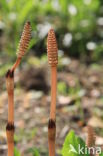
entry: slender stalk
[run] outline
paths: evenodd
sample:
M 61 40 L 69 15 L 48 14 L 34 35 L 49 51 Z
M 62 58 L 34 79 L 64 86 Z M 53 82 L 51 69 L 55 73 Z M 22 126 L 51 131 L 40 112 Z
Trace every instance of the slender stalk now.
M 8 96 L 8 122 L 6 128 L 7 139 L 8 147 L 8 156 L 13 156 L 14 154 L 14 73 L 9 70 L 8 71 L 6 75 L 6 85 Z
M 55 143 L 56 129 L 56 94 L 57 80 L 57 68 L 56 66 L 52 66 L 51 69 L 51 100 L 50 113 L 50 117 L 48 127 L 48 134 L 49 148 L 49 156 L 55 156 Z
M 52 68 L 51 66 L 51 102 L 50 115 L 50 119 L 53 119 L 55 122 L 56 114 L 56 96 L 57 82 L 57 69 L 54 65 Z
M 14 156 L 14 143 L 10 143 L 9 141 L 8 148 L 8 156 Z M 12 138 L 12 140 L 13 140 L 13 139 Z
M 8 120 L 10 123 L 14 123 L 14 73 L 9 70 L 7 73 L 6 78 L 6 86 L 8 94 Z
M 48 34 L 47 45 L 48 57 L 48 61 L 50 65 L 51 71 L 51 99 L 50 114 L 48 125 L 48 138 L 49 152 L 49 156 L 55 156 L 55 144 L 56 128 L 56 96 L 57 80 L 57 71 L 58 57 L 57 50 L 58 52 L 57 46 L 55 34 L 53 29 L 50 29 L 49 33 Z
M 7 139 L 8 147 L 8 156 L 14 156 L 14 128 L 15 130 L 14 125 L 14 72 L 16 68 L 17 68 L 21 61 L 21 60 L 28 48 L 30 39 L 31 37 L 31 29 L 30 22 L 27 22 L 24 27 L 24 28 L 20 41 L 17 51 L 17 59 L 16 61 L 10 70 L 9 69 L 6 75 L 6 85 L 8 96 L 8 122 L 6 128 Z
M 14 65 L 12 66 L 11 71 L 14 71 L 19 65 L 21 61 L 21 59 L 22 58 L 18 57 Z

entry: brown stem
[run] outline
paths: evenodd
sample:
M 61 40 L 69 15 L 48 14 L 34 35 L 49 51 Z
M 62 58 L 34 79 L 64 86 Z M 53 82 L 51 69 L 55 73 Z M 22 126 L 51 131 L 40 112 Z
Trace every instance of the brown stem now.
M 55 156 L 55 141 L 56 129 L 56 125 L 54 120 L 50 119 L 49 118 L 48 127 L 48 137 L 49 151 L 49 156 Z
M 22 58 L 18 57 L 14 65 L 12 66 L 11 71 L 12 72 L 13 71 L 17 68 L 21 61 L 21 59 Z
M 6 78 L 6 85 L 8 96 L 8 122 L 10 123 L 14 123 L 14 72 L 11 72 L 10 69 L 7 73 Z
M 14 71 L 10 72 L 12 71 L 10 70 L 9 69 L 6 75 L 6 85 L 8 96 L 8 123 L 6 127 L 7 138 L 8 146 L 8 156 L 14 156 Z
M 8 148 L 8 156 L 14 156 L 14 72 L 16 68 L 17 68 L 21 61 L 21 59 L 24 55 L 28 48 L 30 39 L 31 37 L 31 29 L 30 22 L 26 22 L 21 38 L 18 48 L 17 53 L 17 59 L 15 63 L 10 70 L 9 69 L 6 75 L 6 85 L 8 96 L 8 123 L 6 129 L 7 134 Z
M 9 143 L 8 146 L 8 156 L 14 156 L 14 143 Z
M 56 96 L 57 80 L 57 72 L 58 56 L 58 51 L 56 39 L 55 34 L 53 29 L 49 29 L 51 30 L 48 33 L 47 44 L 48 60 L 49 63 L 51 67 L 51 99 L 50 114 L 48 126 L 48 135 L 49 151 L 49 156 L 55 156 L 55 142 L 56 126 L 55 122 L 56 118 Z
M 57 70 L 56 66 L 52 66 L 51 69 L 51 100 L 50 113 L 50 119 L 51 119 L 55 120 L 56 116 L 56 95 L 57 81 Z
M 56 122 L 55 124 L 56 116 L 56 94 L 57 80 L 57 67 L 55 66 L 51 66 L 51 100 L 50 113 L 50 117 L 48 125 L 48 137 L 49 151 L 49 156 L 55 156 L 55 142 L 56 128 Z
M 14 156 L 14 124 L 12 124 L 8 122 L 8 123 L 6 127 L 7 140 L 8 146 L 8 156 Z

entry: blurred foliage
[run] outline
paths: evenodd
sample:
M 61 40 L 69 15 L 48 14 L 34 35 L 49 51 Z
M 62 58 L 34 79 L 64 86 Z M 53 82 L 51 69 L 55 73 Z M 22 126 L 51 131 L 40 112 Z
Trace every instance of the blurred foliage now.
M 27 153 L 31 153 L 32 155 L 33 156 L 40 156 L 40 155 L 37 149 L 35 148 L 29 148 L 27 151 Z M 21 156 L 20 152 L 16 147 L 14 150 L 14 156 Z
M 71 96 L 71 97 L 75 95 L 75 96 L 77 99 L 84 95 L 84 89 L 83 91 L 79 83 L 77 81 L 76 86 L 73 87 L 72 85 L 72 87 L 67 85 L 64 81 L 59 81 L 57 85 L 57 89 L 59 94 L 63 95 L 67 95 Z
M 35 148 L 30 148 L 29 150 L 28 148 L 28 153 L 32 153 L 32 156 L 40 156 L 40 155 L 37 149 Z
M 58 93 L 61 94 L 66 95 L 68 91 L 68 87 L 66 86 L 65 82 L 58 82 L 57 89 L 58 89 Z
M 21 156 L 21 155 L 18 149 L 16 148 L 14 148 L 14 156 Z
M 78 57 L 91 61 L 91 60 L 96 61 L 102 57 L 103 53 L 103 48 L 102 44 L 103 36 L 103 4 L 102 0 L 64 0 L 28 0 L 30 1 L 24 0 L 1 0 L 0 3 L 0 40 L 1 38 L 0 49 L 1 53 L 0 54 L 4 59 L 6 55 L 7 56 L 11 56 L 10 59 L 14 59 L 15 55 L 15 51 L 16 51 L 21 32 L 24 24 L 27 20 L 31 21 L 32 29 L 32 39 L 30 45 L 31 51 L 37 55 L 42 55 L 46 51 L 45 44 L 45 40 L 47 33 L 51 26 L 55 28 L 58 44 L 59 50 L 63 50 L 64 53 L 71 56 Z
M 24 139 L 25 139 L 25 136 L 27 141 L 28 139 L 28 141 L 35 137 L 37 130 L 38 129 L 34 128 L 30 131 L 24 131 L 24 129 L 20 129 L 19 135 L 16 135 L 15 133 L 14 138 L 15 143 L 17 143 Z

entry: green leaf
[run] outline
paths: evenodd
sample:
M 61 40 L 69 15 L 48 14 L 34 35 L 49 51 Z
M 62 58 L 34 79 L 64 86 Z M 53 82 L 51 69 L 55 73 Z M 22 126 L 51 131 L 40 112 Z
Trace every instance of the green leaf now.
M 14 156 L 21 156 L 19 150 L 16 148 L 14 148 Z
M 62 150 L 62 156 L 89 156 L 89 154 L 87 154 L 88 152 L 86 145 L 85 147 L 85 142 L 79 137 L 75 135 L 74 131 L 69 131 L 71 132 L 67 135 L 65 140 L 64 143 Z M 79 145 L 81 149 L 82 147 L 83 149 L 81 153 L 79 150 Z M 86 148 L 86 153 L 85 151 Z

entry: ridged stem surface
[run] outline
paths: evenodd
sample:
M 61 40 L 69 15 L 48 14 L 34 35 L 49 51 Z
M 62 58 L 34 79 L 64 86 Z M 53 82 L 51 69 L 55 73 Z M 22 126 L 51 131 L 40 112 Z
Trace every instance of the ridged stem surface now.
M 51 119 L 55 120 L 56 116 L 56 99 L 57 85 L 57 69 L 54 65 L 54 67 L 51 67 L 51 100 L 50 113 L 50 119 Z
M 8 156 L 14 156 L 14 72 L 11 72 L 9 69 L 6 75 L 6 85 L 8 96 L 8 122 L 6 128 L 7 139 L 8 147 Z

